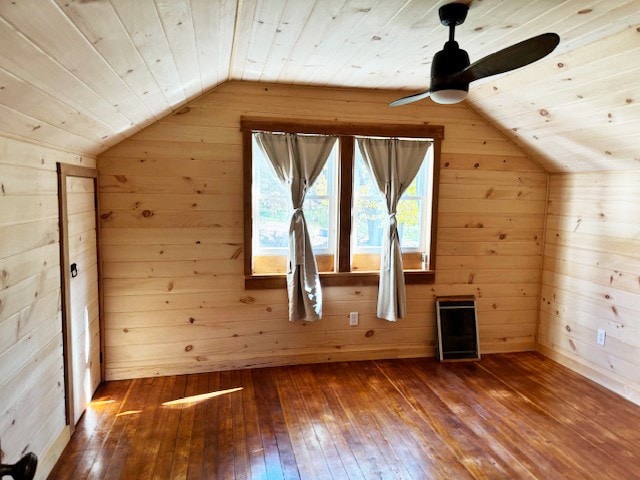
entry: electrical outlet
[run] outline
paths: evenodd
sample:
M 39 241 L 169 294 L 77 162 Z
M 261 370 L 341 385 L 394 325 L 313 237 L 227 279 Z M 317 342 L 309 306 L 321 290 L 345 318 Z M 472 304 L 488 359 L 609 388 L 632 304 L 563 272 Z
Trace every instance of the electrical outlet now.
M 357 326 L 359 322 L 359 313 L 357 312 L 350 312 L 349 317 L 349 325 L 352 326 Z
M 598 345 L 604 346 L 605 345 L 606 333 L 605 329 L 599 328 L 597 331 L 597 338 L 596 340 Z

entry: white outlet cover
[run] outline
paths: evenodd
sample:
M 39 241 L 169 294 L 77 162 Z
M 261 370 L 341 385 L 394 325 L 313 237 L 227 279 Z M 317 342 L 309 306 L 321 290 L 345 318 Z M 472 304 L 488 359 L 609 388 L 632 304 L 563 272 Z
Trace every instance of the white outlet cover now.
M 597 344 L 600 345 L 604 346 L 605 345 L 606 333 L 605 329 L 599 328 L 597 331 Z
M 352 326 L 358 326 L 359 316 L 358 312 L 350 312 L 349 317 L 349 325 Z

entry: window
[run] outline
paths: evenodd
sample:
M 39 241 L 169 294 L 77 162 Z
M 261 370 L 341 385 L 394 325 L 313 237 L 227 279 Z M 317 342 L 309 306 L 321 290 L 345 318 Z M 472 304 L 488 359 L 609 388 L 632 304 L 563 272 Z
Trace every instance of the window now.
M 375 271 L 379 269 L 380 253 L 382 245 L 383 222 L 387 219 L 387 212 L 384 198 L 375 184 L 364 162 L 360 149 L 356 148 L 354 154 L 354 182 L 353 189 L 351 267 L 352 271 Z M 417 175 L 402 196 L 397 208 L 398 231 L 403 255 L 403 266 L 405 270 L 415 270 L 422 269 L 422 256 L 428 259 L 430 243 L 431 202 L 433 170 L 433 147 L 428 152 Z
M 245 175 L 245 288 L 278 288 L 286 285 L 285 276 L 291 206 L 290 192 L 276 178 L 270 165 L 255 141 L 254 132 L 262 131 L 339 136 L 319 177 L 307 194 L 303 208 L 323 286 L 377 284 L 382 240 L 382 226 L 386 219 L 386 209 L 383 197 L 369 174 L 357 144 L 357 137 L 397 137 L 432 142 L 418 174 L 401 198 L 397 211 L 398 230 L 401 243 L 406 283 L 431 283 L 435 275 L 435 219 L 440 145 L 444 128 L 440 126 L 307 124 L 243 118 L 242 122 Z
M 258 274 L 285 273 L 291 215 L 292 211 L 290 191 L 278 181 L 269 162 L 252 135 L 252 228 L 253 234 L 252 243 L 253 263 L 252 272 Z M 338 190 L 337 183 L 338 148 L 336 143 L 320 175 L 306 195 L 303 207 L 312 245 L 320 271 L 325 272 L 334 271 L 336 246 Z

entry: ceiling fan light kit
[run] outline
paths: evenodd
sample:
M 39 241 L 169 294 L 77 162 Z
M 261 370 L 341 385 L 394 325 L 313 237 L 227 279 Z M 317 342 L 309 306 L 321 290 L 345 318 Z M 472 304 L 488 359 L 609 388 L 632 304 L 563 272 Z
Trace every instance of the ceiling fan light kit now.
M 521 42 L 489 55 L 471 64 L 467 52 L 459 47 L 458 43 L 454 39 L 455 27 L 462 24 L 466 18 L 469 5 L 461 3 L 450 3 L 439 8 L 439 16 L 442 25 L 449 27 L 449 38 L 442 50 L 436 53 L 432 62 L 431 71 L 431 85 L 428 90 L 401 98 L 390 103 L 389 106 L 398 106 L 410 103 L 429 97 L 436 103 L 445 104 L 452 104 L 461 102 L 466 98 L 470 83 L 479 79 L 520 68 L 541 59 L 553 51 L 559 43 L 560 39 L 556 33 L 545 33 Z
M 441 90 L 433 91 L 430 96 L 433 101 L 440 104 L 453 104 L 458 103 L 466 99 L 468 92 L 467 90 L 457 89 L 443 89 Z

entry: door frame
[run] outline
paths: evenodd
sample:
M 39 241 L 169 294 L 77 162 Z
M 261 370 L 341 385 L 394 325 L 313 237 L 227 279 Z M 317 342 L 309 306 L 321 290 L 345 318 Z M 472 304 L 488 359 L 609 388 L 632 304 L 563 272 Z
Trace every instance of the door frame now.
M 98 317 L 100 336 L 100 369 L 101 381 L 105 378 L 104 343 L 103 301 L 100 237 L 99 194 L 98 169 L 57 162 L 58 193 L 60 261 L 61 277 L 62 305 L 62 327 L 65 394 L 65 405 L 66 423 L 70 428 L 71 435 L 75 431 L 74 415 L 73 366 L 71 350 L 72 342 L 71 321 L 70 260 L 68 234 L 67 177 L 93 178 L 94 188 L 94 198 L 96 241 L 98 294 L 99 308 Z

